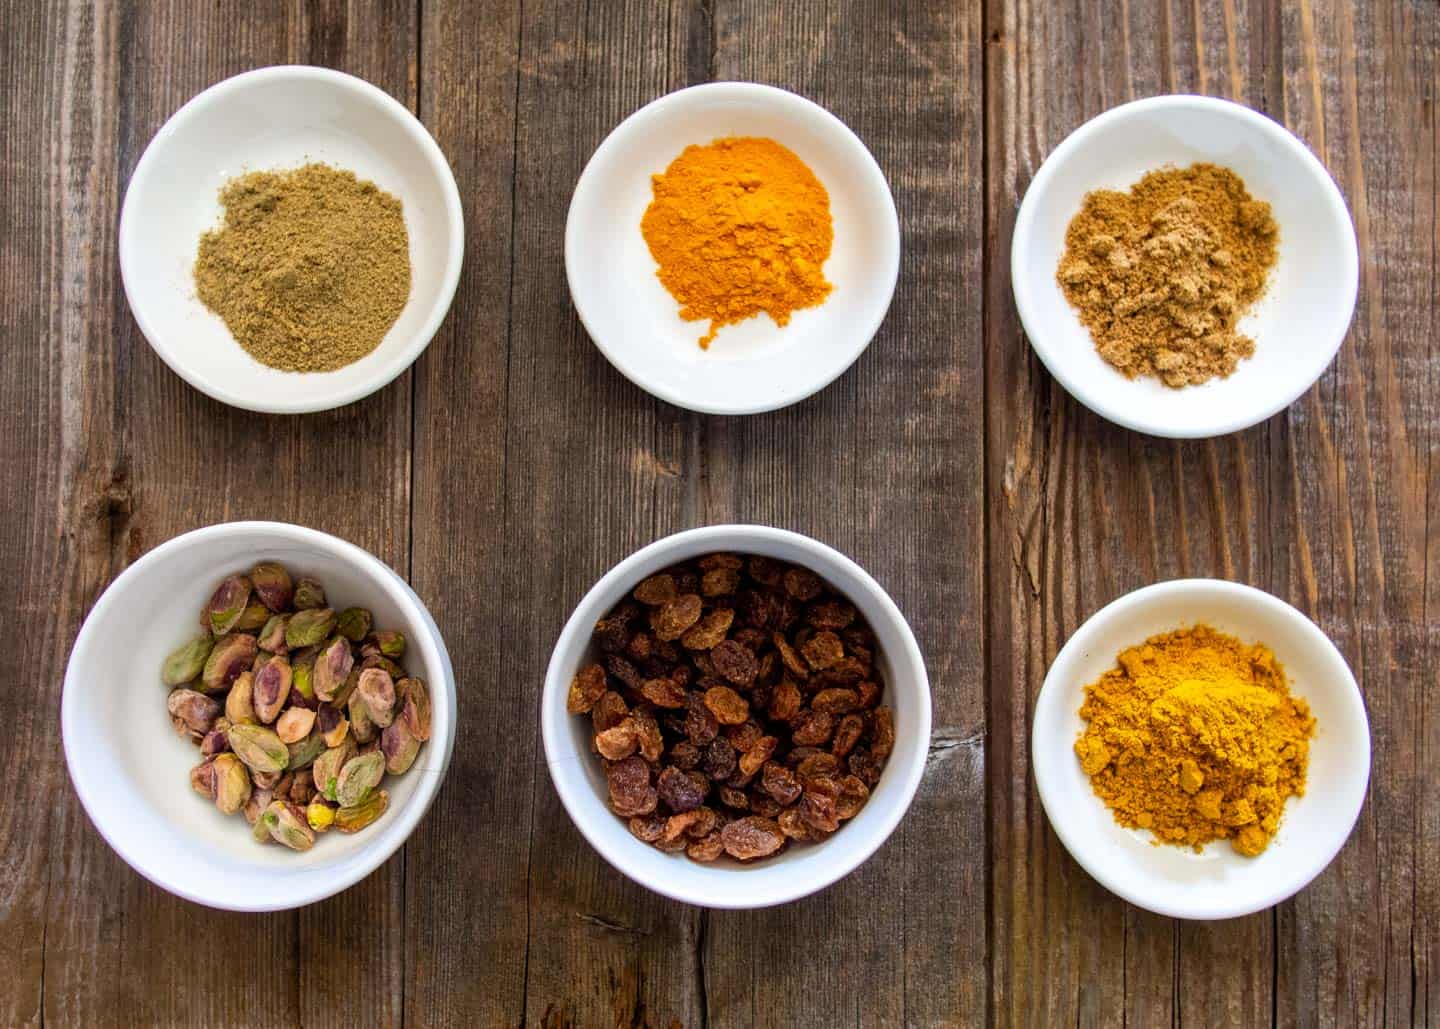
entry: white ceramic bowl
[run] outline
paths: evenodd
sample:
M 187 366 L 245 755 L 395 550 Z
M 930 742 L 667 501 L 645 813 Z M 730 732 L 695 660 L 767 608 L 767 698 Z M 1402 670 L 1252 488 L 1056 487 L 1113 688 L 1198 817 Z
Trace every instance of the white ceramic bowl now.
M 1159 96 L 1120 105 L 1085 123 L 1056 147 L 1037 172 L 1020 206 L 1014 230 L 1011 271 L 1015 299 L 1027 338 L 1048 369 L 1075 398 L 1110 421 L 1152 435 L 1185 438 L 1221 435 L 1258 423 L 1293 403 L 1325 371 L 1343 341 L 1353 314 L 1358 284 L 1358 258 L 1355 233 L 1344 199 L 1322 164 L 1300 140 L 1272 120 L 1243 106 L 1210 97 Z M 1278 257 L 1267 292 L 1241 321 L 1239 328 L 1256 340 L 1256 353 L 1227 378 L 1176 390 L 1149 376 L 1128 380 L 1100 357 L 1090 335 L 1062 293 L 1055 277 L 1069 223 L 1080 210 L 1085 193 L 1098 189 L 1126 190 L 1148 171 L 1167 166 L 1185 167 L 1198 161 L 1227 166 L 1243 178 L 1252 197 L 1270 203 L 1280 227 Z
M 218 908 L 252 911 L 289 909 L 323 899 L 361 880 L 399 849 L 430 805 L 448 768 L 455 736 L 456 692 L 450 658 L 433 619 L 414 592 L 386 565 L 353 544 L 311 529 L 275 522 L 236 522 L 194 530 L 158 546 L 125 570 L 103 594 L 83 624 L 67 666 L 62 703 L 62 733 L 68 768 L 79 797 L 99 832 L 128 864 L 157 885 L 183 898 Z M 432 735 L 405 776 L 386 776 L 390 807 L 374 825 L 354 835 L 327 832 L 305 853 L 254 843 L 244 817 L 224 815 L 190 789 L 188 772 L 199 760 L 199 750 L 172 729 L 158 670 L 166 654 L 197 632 L 197 616 L 219 578 L 264 560 L 279 560 L 296 574 L 319 578 L 333 607 L 364 606 L 373 611 L 377 626 L 398 629 L 407 636 L 406 669 L 426 680 L 432 696 Z
M 425 349 L 446 315 L 457 285 L 462 261 L 464 230 L 459 194 L 448 163 L 433 138 L 403 105 L 364 80 L 328 69 L 282 65 L 244 73 L 222 81 L 194 97 L 166 122 L 144 152 L 130 181 L 122 210 L 118 242 L 122 276 L 130 307 L 146 339 L 165 362 L 192 386 L 230 405 L 262 412 L 295 413 L 334 408 L 369 395 L 400 375 Z M 220 189 L 228 179 L 247 172 L 299 167 L 312 160 L 353 171 L 401 200 L 409 239 L 412 280 L 410 299 L 380 345 L 371 354 L 343 368 L 324 373 L 290 373 L 263 366 L 238 346 L 221 319 L 204 307 L 195 294 L 193 267 L 201 234 L 221 223 Z
M 1170 917 L 1205 919 L 1231 918 L 1265 909 L 1295 894 L 1327 866 L 1349 836 L 1365 798 L 1370 766 L 1370 739 L 1364 703 L 1344 658 L 1320 629 L 1292 606 L 1258 589 L 1220 580 L 1195 579 L 1164 582 L 1128 594 L 1095 613 L 1066 643 L 1050 668 L 1035 707 L 1031 746 L 1034 774 L 1041 801 L 1055 831 L 1072 856 L 1102 885 L 1133 904 Z M 1121 827 L 1091 788 L 1072 747 L 1085 726 L 1078 713 L 1086 687 L 1114 665 L 1119 652 L 1155 634 L 1202 623 L 1246 641 L 1270 646 L 1291 679 L 1291 692 L 1307 701 L 1318 723 L 1311 745 L 1305 796 L 1288 800 L 1276 838 L 1257 858 L 1241 856 L 1225 840 L 1209 844 L 1198 854 L 1190 849 L 1153 843 L 1151 833 Z
M 559 636 L 548 668 L 542 699 L 542 735 L 550 774 L 564 806 L 583 835 L 616 869 L 648 888 L 673 899 L 712 908 L 757 908 L 783 903 L 811 894 L 842 878 L 870 857 L 890 835 L 910 804 L 924 771 L 930 737 L 931 707 L 928 679 L 920 651 L 907 622 L 889 596 L 863 569 L 837 551 L 804 535 L 757 525 L 719 525 L 681 532 L 647 545 L 608 572 L 583 598 Z M 812 569 L 854 604 L 875 632 L 880 653 L 876 661 L 885 676 L 883 702 L 894 711 L 896 743 L 877 786 L 862 811 L 825 842 L 793 847 L 780 855 L 745 866 L 725 856 L 711 864 L 696 863 L 683 854 L 666 854 L 634 838 L 624 820 L 609 810 L 607 785 L 598 755 L 593 752 L 590 719 L 566 713 L 568 687 L 579 667 L 599 659 L 590 637 L 595 624 L 641 580 L 677 562 L 718 551 L 766 555 Z
M 571 296 L 588 333 L 608 360 L 636 385 L 677 406 L 714 414 L 749 414 L 781 408 L 809 396 L 839 377 L 862 353 L 881 324 L 893 296 L 899 268 L 900 238 L 896 209 L 882 171 L 860 139 L 836 117 L 809 100 L 775 87 L 726 81 L 687 88 L 658 99 L 630 115 L 598 147 L 577 183 L 566 225 L 565 258 Z M 639 226 L 653 195 L 651 182 L 690 144 L 705 144 L 726 136 L 768 136 L 798 154 L 828 190 L 834 225 L 834 245 L 823 271 L 835 289 L 822 305 L 797 311 L 783 330 L 766 314 L 722 329 L 707 351 L 697 346 L 709 323 L 680 319 L 679 306 L 656 276 L 657 268 Z

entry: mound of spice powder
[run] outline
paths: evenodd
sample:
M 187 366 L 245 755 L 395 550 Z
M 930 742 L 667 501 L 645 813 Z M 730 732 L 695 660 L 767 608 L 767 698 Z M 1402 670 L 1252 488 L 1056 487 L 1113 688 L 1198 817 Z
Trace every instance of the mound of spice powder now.
M 333 371 L 366 356 L 378 346 L 408 301 L 411 283 L 408 236 L 399 200 L 349 171 L 314 162 L 294 170 L 249 173 L 233 179 L 221 189 L 224 225 L 202 235 L 194 268 L 197 295 L 204 304 L 222 318 L 237 342 L 260 363 L 289 372 Z
M 1287 798 L 1304 794 L 1309 747 L 1315 724 L 1305 700 L 1290 695 L 1283 667 L 1265 645 L 1249 645 L 1203 625 L 1155 636 L 1118 654 L 1116 666 L 1087 687 L 1080 715 L 1089 723 L 1075 743 L 1075 752 L 1095 791 L 1121 825 L 1149 830 L 1158 841 L 1200 849 L 1211 840 L 1228 839 L 1235 851 L 1251 857 L 1263 851 L 1276 833 Z
M 706 349 L 720 328 L 765 312 L 784 327 L 795 310 L 821 304 L 833 289 L 821 270 L 832 248 L 833 229 L 828 192 L 805 163 L 790 150 L 768 138 L 728 136 L 706 145 L 689 145 L 661 175 L 653 176 L 653 198 L 642 219 L 641 230 L 658 267 L 657 276 L 681 306 L 682 319 L 709 321 L 709 330 L 698 341 Z
M 1242 314 L 1263 293 L 1276 256 L 1278 231 L 1268 203 L 1254 200 L 1234 171 L 1202 162 L 1183 169 L 1170 168 L 1149 172 L 1127 192 L 1104 190 L 1090 192 L 1067 229 L 1066 248 L 1057 270 L 1058 283 L 1091 334 L 1100 356 L 1128 377 L 1150 375 L 1175 388 L 1233 374 L 1240 360 L 1254 355 L 1255 341 L 1235 329 Z

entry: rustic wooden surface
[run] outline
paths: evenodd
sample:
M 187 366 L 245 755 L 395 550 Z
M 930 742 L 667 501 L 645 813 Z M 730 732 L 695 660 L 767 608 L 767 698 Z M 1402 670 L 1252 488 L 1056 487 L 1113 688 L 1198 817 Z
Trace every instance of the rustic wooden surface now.
M 0 1024 L 926 1025 L 1039 1023 L 1432 1024 L 1440 1019 L 1440 709 L 1434 697 L 1440 653 L 1440 245 L 1437 185 L 1440 6 L 1431 0 L 992 0 L 977 3 L 709 0 L 601 2 L 29 2 L 13 0 L 0 12 L 0 327 L 0 428 L 8 487 L 0 496 L 0 622 L 9 634 L 0 844 Z M 79 622 L 109 580 L 145 550 L 189 528 L 247 516 L 299 521 L 360 543 L 406 574 L 439 620 L 457 664 L 463 714 L 448 785 L 404 851 L 351 891 L 298 913 L 252 916 L 211 912 L 172 898 L 132 873 L 97 836 L 68 785 L 58 739 L 60 680 Z M 935 729 L 928 776 L 899 832 L 863 869 L 817 896 L 773 911 L 708 913 L 659 899 L 612 872 L 570 826 L 543 769 L 535 722 L 544 664 L 563 619 L 591 582 L 634 548 L 668 531 L 737 518 L 804 530 L 850 553 L 890 590 L 915 627 L 934 679 Z M 230 410 L 187 387 L 146 346 L 123 301 L 114 246 L 120 198 L 146 141 L 189 95 L 239 70 L 288 61 L 334 66 L 372 80 L 415 109 L 452 160 L 466 208 L 467 265 L 450 319 L 415 368 L 374 397 L 333 413 L 282 419 Z M 1288 124 L 1325 160 L 1352 206 L 1362 252 L 1360 305 L 1346 347 L 1315 388 L 1267 424 L 1222 440 L 1173 444 L 1119 430 L 1077 406 L 1044 372 L 1019 333 L 1007 272 L 1013 211 L 1038 163 L 1073 127 L 1117 102 L 1174 90 L 1234 97 Z M 1375 748 L 1370 797 L 1350 843 L 1314 885 L 1272 911 L 1220 924 L 1182 924 L 1128 907 L 1086 877 L 1047 827 L 1028 770 L 1029 709 L 1049 660 L 1086 615 L 1130 588 L 1177 575 L 1218 575 L 1268 588 L 1311 614 L 1345 652 L 1367 697 Z M 623 116 L 667 90 L 727 77 L 771 82 L 813 97 L 858 131 L 889 176 L 905 234 L 900 287 L 886 324 L 854 369 L 818 396 L 777 414 L 733 420 L 690 415 L 648 397 L 615 373 L 588 342 L 568 300 L 560 252 L 568 197 L 588 154 Z

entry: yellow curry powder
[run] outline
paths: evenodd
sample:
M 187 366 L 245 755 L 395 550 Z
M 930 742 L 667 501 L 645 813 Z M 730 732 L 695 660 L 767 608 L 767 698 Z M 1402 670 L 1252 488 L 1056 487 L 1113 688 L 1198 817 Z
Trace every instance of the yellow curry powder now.
M 1228 839 L 1235 850 L 1250 857 L 1264 850 L 1277 830 L 1286 799 L 1304 793 L 1309 743 L 1315 724 L 1305 700 L 1290 695 L 1283 668 L 1267 646 L 1245 644 L 1203 625 L 1155 636 L 1118 654 L 1117 665 L 1088 687 L 1079 715 L 1089 723 L 1074 748 L 1096 794 L 1109 806 L 1118 824 L 1150 830 L 1159 841 L 1199 849 L 1211 840 Z
M 833 230 L 828 193 L 809 167 L 787 148 L 767 138 L 729 136 L 705 145 L 689 145 L 661 175 L 653 176 L 653 198 L 641 221 L 642 232 L 658 268 L 657 276 L 681 306 L 680 316 L 687 320 L 708 320 L 710 329 L 698 342 L 706 349 L 720 328 L 765 312 L 784 327 L 795 310 L 821 304 L 832 290 L 821 269 L 832 248 Z

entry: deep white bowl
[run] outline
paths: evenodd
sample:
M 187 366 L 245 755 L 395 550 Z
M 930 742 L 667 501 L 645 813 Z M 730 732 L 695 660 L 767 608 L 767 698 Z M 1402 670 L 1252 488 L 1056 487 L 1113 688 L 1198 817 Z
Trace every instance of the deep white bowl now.
M 277 66 L 240 74 L 208 88 L 176 111 L 151 141 L 134 171 L 123 203 L 118 249 L 126 295 L 139 327 L 157 354 L 190 385 L 229 405 L 264 412 L 293 413 L 329 409 L 363 398 L 399 376 L 425 349 L 449 310 L 461 269 L 464 235 L 460 198 L 449 165 L 433 138 L 405 107 L 377 87 L 341 72 L 306 66 Z M 411 297 L 375 351 L 344 368 L 329 372 L 293 373 L 272 369 L 251 358 L 195 294 L 193 267 L 201 234 L 221 223 L 220 189 L 228 179 L 247 172 L 299 167 L 313 160 L 355 172 L 401 200 L 410 244 Z
M 648 888 L 673 899 L 712 908 L 757 908 L 788 902 L 825 888 L 863 863 L 890 835 L 910 804 L 924 771 L 930 737 L 931 707 L 928 679 L 920 651 L 908 624 L 890 597 L 863 569 L 837 551 L 804 535 L 757 525 L 720 525 L 686 531 L 655 541 L 614 567 L 583 598 L 559 636 L 548 668 L 542 699 L 542 735 L 550 774 L 564 806 L 583 835 L 616 869 Z M 681 854 L 666 854 L 636 839 L 608 805 L 608 790 L 598 755 L 593 752 L 590 720 L 565 711 L 569 685 L 579 667 L 598 659 L 590 637 L 595 624 L 644 578 L 677 562 L 717 551 L 765 555 L 812 569 L 853 603 L 877 635 L 877 663 L 885 676 L 883 702 L 894 711 L 896 743 L 877 786 L 862 811 L 825 842 L 794 846 L 781 855 L 746 866 L 727 858 L 702 865 Z
M 1187 438 L 1223 435 L 1260 422 L 1288 406 L 1315 382 L 1329 365 L 1348 331 L 1359 286 L 1356 235 L 1344 199 L 1323 165 L 1298 138 L 1267 117 L 1232 102 L 1203 96 L 1159 96 L 1118 106 L 1085 123 L 1054 149 L 1036 174 L 1019 209 L 1014 230 L 1011 267 L 1014 296 L 1027 338 L 1047 368 L 1078 401 L 1115 423 L 1156 436 Z M 1087 193 L 1097 189 L 1126 190 L 1149 171 L 1169 165 L 1183 168 L 1199 161 L 1229 167 L 1244 179 L 1251 196 L 1270 203 L 1280 227 L 1277 259 L 1267 292 L 1241 321 L 1238 328 L 1256 340 L 1256 352 L 1229 377 L 1177 390 L 1152 377 L 1127 379 L 1100 357 L 1088 332 L 1056 283 L 1056 269 L 1065 247 L 1065 232 Z
M 665 95 L 630 115 L 600 144 L 577 182 L 566 225 L 565 260 L 572 299 L 589 335 L 608 360 L 637 386 L 677 406 L 713 414 L 750 414 L 784 407 L 813 394 L 841 375 L 866 348 L 883 320 L 893 296 L 899 270 L 900 236 L 895 204 L 881 169 L 859 138 L 835 116 L 805 98 L 772 86 L 726 81 L 696 86 Z M 814 172 L 829 193 L 835 240 L 823 272 L 835 288 L 822 305 L 797 311 L 783 330 L 764 314 L 722 329 L 707 351 L 697 346 L 709 323 L 681 320 L 677 303 L 661 283 L 639 224 L 652 198 L 652 175 L 662 173 L 686 146 L 729 136 L 768 136 L 796 153 Z
M 1350 834 L 1365 798 L 1370 765 L 1370 739 L 1364 702 L 1344 658 L 1324 633 L 1299 611 L 1274 596 L 1248 586 L 1220 580 L 1194 579 L 1164 582 L 1129 593 L 1097 612 L 1076 631 L 1053 662 L 1036 703 L 1031 743 L 1036 787 L 1053 828 L 1071 855 L 1102 885 L 1133 904 L 1170 917 L 1208 920 L 1235 917 L 1267 908 L 1297 893 L 1328 865 Z M 1078 714 L 1086 687 L 1114 666 L 1118 653 L 1156 634 L 1201 623 L 1250 643 L 1269 645 L 1291 678 L 1291 692 L 1307 701 L 1315 718 L 1305 795 L 1287 801 L 1277 835 L 1259 857 L 1243 857 L 1226 841 L 1213 842 L 1200 851 L 1154 843 L 1151 833 L 1121 827 L 1094 793 L 1072 747 L 1086 725 Z
M 359 881 L 390 857 L 407 838 L 434 799 L 449 763 L 455 736 L 456 691 L 450 659 L 434 621 L 419 598 L 391 569 L 361 548 L 318 531 L 276 522 L 235 522 L 194 530 L 160 545 L 127 568 L 101 596 L 80 630 L 66 672 L 62 703 L 62 734 L 69 772 L 80 799 L 99 832 L 126 862 L 155 884 L 185 899 L 223 909 L 254 911 L 289 909 L 323 899 Z M 432 698 L 432 736 L 406 775 L 385 777 L 390 808 L 374 825 L 354 835 L 326 832 L 306 854 L 254 843 L 244 817 L 224 815 L 190 789 L 188 772 L 200 759 L 198 748 L 172 731 L 159 672 L 164 656 L 198 631 L 197 618 L 215 584 L 228 573 L 247 570 L 262 559 L 280 561 L 295 574 L 317 577 L 333 607 L 364 606 L 373 612 L 377 626 L 401 630 L 408 640 L 403 666 L 426 681 Z

